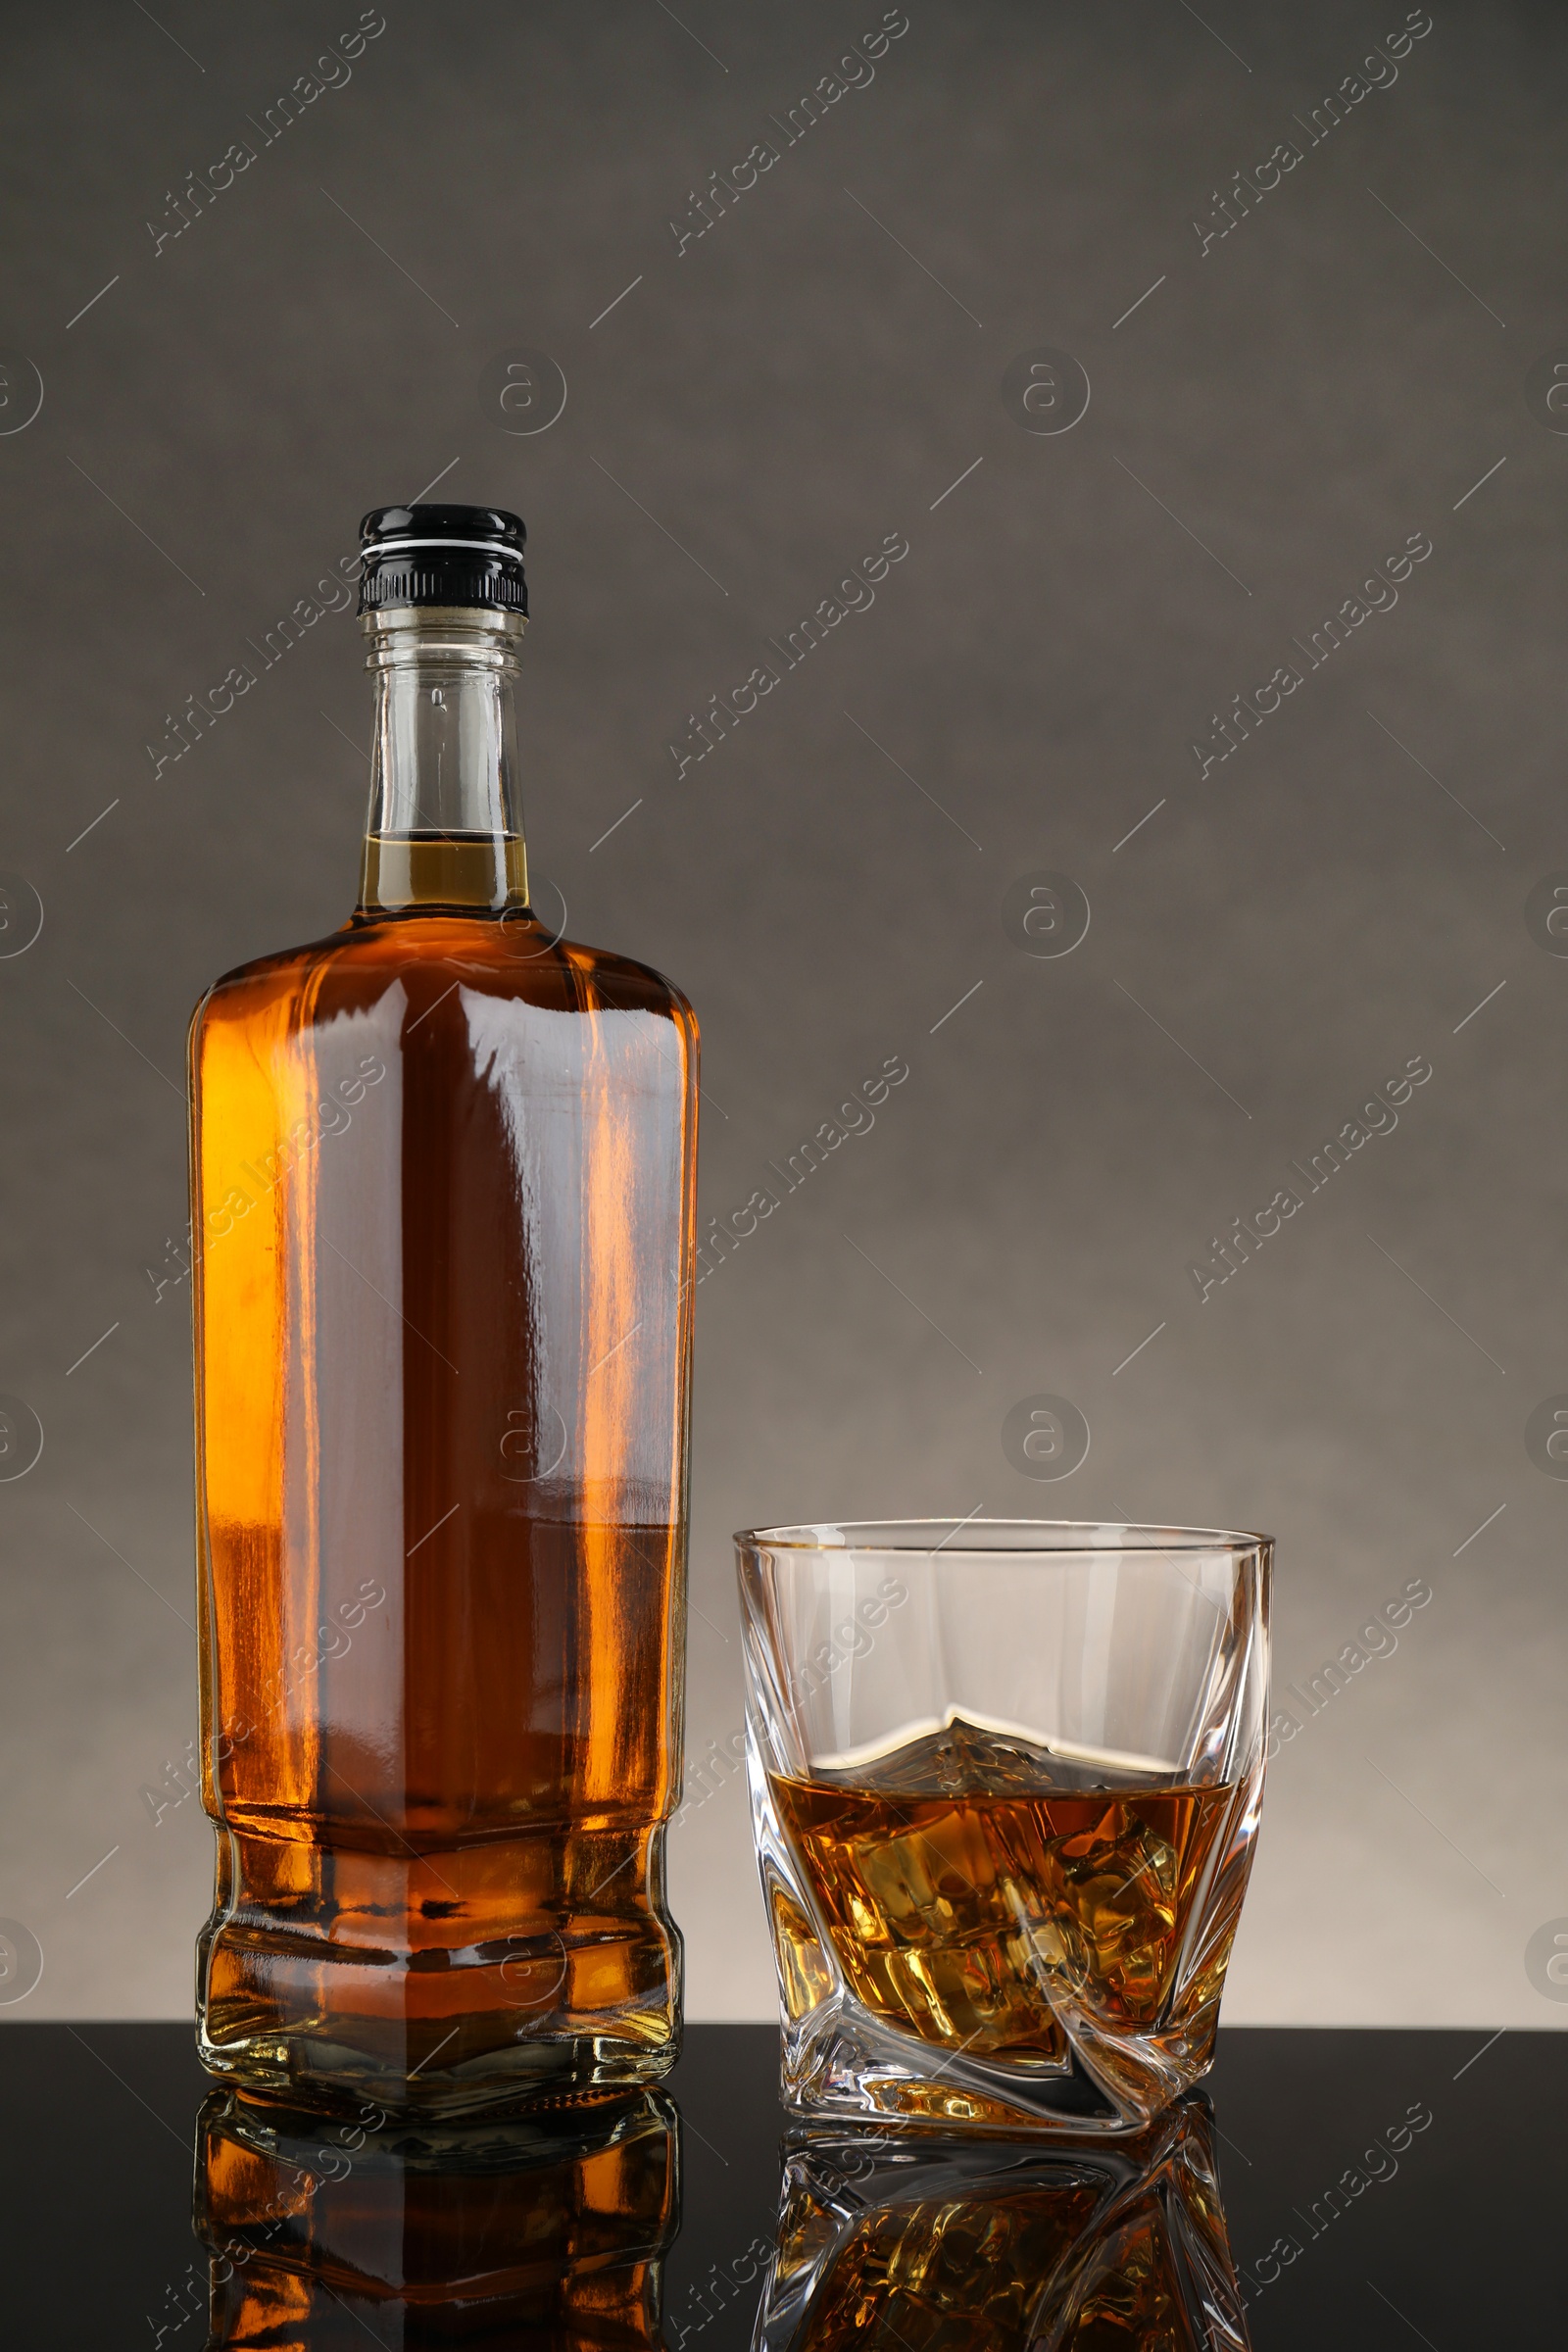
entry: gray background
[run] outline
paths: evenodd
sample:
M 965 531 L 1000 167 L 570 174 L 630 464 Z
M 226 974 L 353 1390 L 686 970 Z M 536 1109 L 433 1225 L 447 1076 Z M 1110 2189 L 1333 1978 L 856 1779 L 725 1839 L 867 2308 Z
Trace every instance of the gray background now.
M 1308 1676 L 1413 1576 L 1433 1600 L 1278 1756 L 1226 2013 L 1235 2020 L 1554 2025 L 1524 1949 L 1567 1906 L 1561 1485 L 1526 1455 L 1527 1417 L 1568 1383 L 1562 1023 L 1568 967 L 1530 937 L 1526 894 L 1568 859 L 1560 639 L 1568 450 L 1526 405 L 1526 369 L 1568 338 L 1562 236 L 1568 25 L 1548 8 L 1437 0 L 1432 32 L 1317 146 L 1294 123 L 1405 18 L 1402 6 L 1121 0 L 1113 7 L 908 0 L 909 30 L 710 233 L 678 255 L 669 225 L 882 12 L 777 0 L 410 6 L 229 190 L 156 255 L 147 223 L 356 18 L 352 7 L 127 4 L 7 14 L 0 340 L 42 370 L 42 412 L 0 445 L 6 560 L 2 864 L 40 895 L 42 935 L 0 967 L 4 1121 L 0 1379 L 46 1430 L 37 1467 L 1 1489 L 0 1911 L 40 1939 L 45 1975 L 18 2016 L 181 2013 L 211 1863 L 199 1803 L 147 1804 L 193 1731 L 187 1292 L 152 1286 L 183 1222 L 182 1033 L 197 994 L 223 967 L 333 927 L 354 897 L 369 704 L 353 618 L 327 616 L 156 781 L 146 749 L 351 547 L 362 509 L 423 489 L 524 513 L 534 604 L 521 707 L 530 844 L 543 910 L 675 976 L 705 1024 L 704 1214 L 727 1214 L 890 1054 L 909 1080 L 699 1292 L 689 1717 L 695 1757 L 741 1722 L 729 1530 L 784 1517 L 968 1512 L 1151 1516 L 1274 1531 L 1280 1677 Z M 732 1778 L 673 1833 L 694 2016 L 766 2017 L 774 1999 L 741 1792 Z M 1433 1079 L 1239 1276 L 1200 1304 L 1187 1262 L 1412 1055 Z M 666 742 L 894 530 L 911 553 L 719 750 L 677 781 Z M 1200 782 L 1190 744 L 1417 530 L 1435 553 L 1236 756 Z M 1021 431 L 999 396 L 1006 363 L 1041 343 L 1075 354 L 1094 395 L 1070 433 Z M 1094 1441 L 1069 1481 L 1033 1483 L 1002 1451 L 1006 1412 L 1040 1391 L 1073 1399 Z M 1042 867 L 1076 878 L 1094 920 L 1065 959 L 1020 953 L 1001 912 L 1009 883 Z M 509 435 L 481 385 L 496 356 L 522 345 L 554 356 L 570 397 L 548 432 Z M 1232 174 L 1297 136 L 1303 163 L 1206 254 L 1193 225 Z

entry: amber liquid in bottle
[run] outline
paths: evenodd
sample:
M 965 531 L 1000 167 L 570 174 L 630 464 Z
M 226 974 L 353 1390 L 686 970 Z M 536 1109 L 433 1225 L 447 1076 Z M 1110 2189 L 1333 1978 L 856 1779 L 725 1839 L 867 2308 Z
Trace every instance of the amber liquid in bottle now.
M 199 1005 L 191 1037 L 199 1569 L 206 1804 L 218 1834 L 217 1900 L 199 1948 L 199 2041 L 205 2064 L 249 2090 L 317 2105 L 456 2115 L 655 2079 L 678 2054 L 681 1943 L 664 1902 L 663 1840 L 679 1783 L 697 1030 L 683 998 L 645 966 L 565 944 L 530 912 L 512 770 L 510 685 L 521 624 L 513 613 L 417 606 L 366 616 L 378 698 L 370 822 L 359 910 L 338 934 L 228 974 Z

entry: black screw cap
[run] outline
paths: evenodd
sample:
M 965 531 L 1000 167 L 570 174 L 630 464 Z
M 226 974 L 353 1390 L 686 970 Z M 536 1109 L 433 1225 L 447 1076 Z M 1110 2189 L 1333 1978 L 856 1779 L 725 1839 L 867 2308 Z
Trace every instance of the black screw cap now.
M 480 507 L 437 504 L 385 507 L 368 512 L 361 524 L 360 612 L 399 606 L 465 606 L 529 612 L 522 557 L 526 534 L 522 519 L 508 511 Z

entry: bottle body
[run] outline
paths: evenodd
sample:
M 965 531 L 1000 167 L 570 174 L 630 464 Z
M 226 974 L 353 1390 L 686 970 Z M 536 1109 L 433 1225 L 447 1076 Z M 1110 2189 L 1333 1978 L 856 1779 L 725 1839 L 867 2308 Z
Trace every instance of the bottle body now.
M 657 2078 L 678 2052 L 681 1945 L 664 1901 L 662 1839 L 679 1788 L 697 1028 L 679 994 L 644 967 L 557 943 L 523 907 L 495 912 L 414 906 L 361 914 L 332 940 L 230 974 L 201 1004 L 192 1031 L 198 1502 L 205 1794 L 219 1842 L 216 1906 L 199 1947 L 199 2041 L 206 2065 L 254 2090 L 328 2107 L 374 2099 L 392 2111 L 460 2114 Z

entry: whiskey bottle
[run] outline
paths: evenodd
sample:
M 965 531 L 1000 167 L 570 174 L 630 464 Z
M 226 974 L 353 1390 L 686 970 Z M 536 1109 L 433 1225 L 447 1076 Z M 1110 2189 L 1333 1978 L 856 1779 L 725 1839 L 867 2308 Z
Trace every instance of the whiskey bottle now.
M 681 994 L 644 965 L 565 943 L 529 908 L 511 690 L 526 616 L 522 522 L 501 510 L 429 505 L 372 511 L 362 528 L 361 615 L 376 690 L 370 806 L 357 911 L 327 940 L 251 962 L 216 983 L 196 1009 L 191 1034 L 197 1510 L 204 1793 L 218 1840 L 216 1903 L 198 1946 L 198 2043 L 205 2065 L 243 2090 L 319 2109 L 457 2116 L 645 2082 L 665 2073 L 679 2050 L 681 1945 L 664 1897 L 664 1837 L 679 1782 L 698 1027 Z

